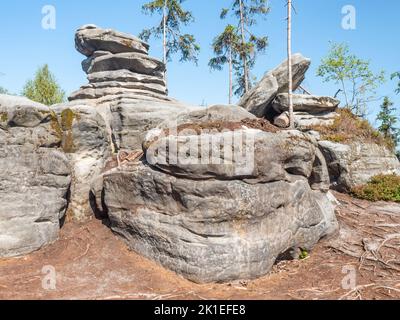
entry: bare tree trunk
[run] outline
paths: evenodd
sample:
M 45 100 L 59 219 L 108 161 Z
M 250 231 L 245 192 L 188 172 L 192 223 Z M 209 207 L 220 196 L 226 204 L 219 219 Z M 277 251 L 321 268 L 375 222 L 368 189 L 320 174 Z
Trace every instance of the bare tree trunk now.
M 240 6 L 240 16 L 242 43 L 243 49 L 243 51 L 246 43 L 244 22 L 243 7 L 243 1 L 241 0 L 239 0 Z M 249 89 L 248 69 L 247 62 L 246 52 L 243 52 L 242 56 L 244 71 L 244 79 L 245 85 L 244 92 L 247 93 Z
M 168 88 L 167 81 L 167 45 L 166 32 L 167 14 L 167 1 L 169 0 L 165 0 L 164 4 L 163 13 L 163 62 L 165 65 L 166 71 L 165 69 L 164 75 L 164 79 L 166 87 Z
M 293 84 L 292 63 L 292 54 L 291 41 L 291 37 L 292 9 L 292 0 L 288 0 L 287 6 L 288 8 L 288 26 L 287 39 L 288 61 L 288 87 L 289 109 L 289 113 L 290 129 L 294 129 L 295 127 L 294 120 L 293 99 L 292 93 L 293 89 Z
M 232 104 L 233 88 L 233 83 L 232 74 L 233 70 L 232 66 L 233 62 L 232 55 L 232 47 L 230 47 L 229 50 L 229 104 Z

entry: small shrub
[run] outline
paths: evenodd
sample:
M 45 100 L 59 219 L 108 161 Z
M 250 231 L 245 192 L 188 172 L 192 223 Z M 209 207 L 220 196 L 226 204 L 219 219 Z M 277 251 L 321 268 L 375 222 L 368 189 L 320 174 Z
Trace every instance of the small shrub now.
M 304 260 L 308 258 L 309 258 L 309 254 L 307 250 L 302 249 L 300 254 L 299 257 L 300 260 Z
M 400 176 L 394 175 L 379 175 L 374 177 L 365 185 L 356 187 L 351 190 L 352 195 L 358 198 L 371 201 L 387 201 L 400 202 Z
M 358 117 L 352 113 L 349 109 L 344 108 L 336 110 L 339 114 L 339 115 L 331 126 L 314 126 L 310 129 L 320 132 L 323 139 L 338 143 L 344 143 L 356 140 L 364 142 L 369 142 L 387 146 L 390 150 L 394 150 L 395 146 L 392 140 L 386 138 L 371 126 L 371 124 L 366 120 Z

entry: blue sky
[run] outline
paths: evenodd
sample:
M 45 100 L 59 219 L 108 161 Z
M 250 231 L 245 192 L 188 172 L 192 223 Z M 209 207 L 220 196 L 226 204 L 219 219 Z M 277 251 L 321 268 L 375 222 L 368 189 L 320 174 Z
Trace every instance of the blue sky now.
M 116 0 L 112 1 L 98 0 L 5 0 L 1 2 L 0 19 L 1 40 L 0 61 L 0 85 L 15 93 L 20 92 L 26 80 L 33 75 L 38 66 L 47 63 L 64 89 L 70 93 L 86 82 L 86 77 L 80 66 L 83 56 L 76 52 L 74 46 L 74 32 L 81 25 L 91 23 L 107 28 L 113 28 L 136 35 L 145 27 L 151 26 L 159 19 L 143 15 L 140 9 L 145 0 Z M 400 42 L 398 41 L 400 1 L 394 0 L 373 1 L 369 0 L 294 0 L 297 11 L 293 23 L 293 50 L 311 58 L 313 63 L 304 84 L 312 93 L 322 95 L 333 95 L 336 91 L 336 86 L 324 83 L 314 75 L 321 59 L 327 53 L 329 41 L 347 42 L 353 52 L 362 58 L 370 60 L 373 71 L 386 70 L 388 74 L 400 69 Z M 222 30 L 227 22 L 219 19 L 220 9 L 230 4 L 232 0 L 188 0 L 184 3 L 186 8 L 192 10 L 197 22 L 186 30 L 195 35 L 202 48 L 198 66 L 180 63 L 177 59 L 169 65 L 169 87 L 171 96 L 195 104 L 205 104 L 227 103 L 227 71 L 217 72 L 209 70 L 207 64 L 212 54 L 210 44 L 214 36 Z M 270 44 L 265 55 L 259 57 L 254 73 L 258 78 L 282 61 L 286 55 L 286 29 L 284 0 L 270 0 L 271 12 L 266 21 L 261 21 L 254 30 L 257 34 L 268 35 Z M 357 11 L 357 29 L 352 31 L 341 29 L 342 11 L 343 5 L 353 5 Z M 57 11 L 57 23 L 56 30 L 44 30 L 41 26 L 43 5 L 54 5 Z M 379 96 L 389 95 L 400 106 L 400 96 L 394 95 L 395 81 L 389 81 L 379 89 Z M 161 57 L 161 41 L 151 41 L 151 56 Z M 371 105 L 371 121 L 378 109 L 380 102 Z

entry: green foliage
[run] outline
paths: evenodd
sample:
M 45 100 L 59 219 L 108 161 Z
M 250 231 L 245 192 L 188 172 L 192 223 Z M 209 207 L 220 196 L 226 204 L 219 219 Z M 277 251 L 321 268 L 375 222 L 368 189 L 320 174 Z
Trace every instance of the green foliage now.
M 400 136 L 400 129 L 396 128 L 397 118 L 395 114 L 396 109 L 392 107 L 394 105 L 392 101 L 390 101 L 388 97 L 385 97 L 382 105 L 381 106 L 381 110 L 377 116 L 377 120 L 381 123 L 378 130 L 383 134 L 385 138 L 392 140 L 395 146 L 397 146 L 399 142 Z
M 264 36 L 260 37 L 251 32 L 251 28 L 257 24 L 257 18 L 259 17 L 266 18 L 266 16 L 270 11 L 267 0 L 234 0 L 230 8 L 223 8 L 220 16 L 222 20 L 227 17 L 230 11 L 238 21 L 237 29 L 240 34 L 240 46 L 236 47 L 240 60 L 234 66 L 236 79 L 235 88 L 235 94 L 239 96 L 243 95 L 252 86 L 253 78 L 250 71 L 254 68 L 258 53 L 264 53 L 268 45 L 268 37 Z
M 210 59 L 209 64 L 210 68 L 217 70 L 222 70 L 223 65 L 229 62 L 230 58 L 232 60 L 232 64 L 234 65 L 238 64 L 240 52 L 240 39 L 237 28 L 231 25 L 228 25 L 223 32 L 214 39 L 212 46 L 215 56 L 214 58 Z
M 61 89 L 54 76 L 49 70 L 48 64 L 43 66 L 39 68 L 33 80 L 28 80 L 23 89 L 22 95 L 34 101 L 50 106 L 54 104 L 60 103 L 65 101 L 65 92 Z
M 400 176 L 392 175 L 380 175 L 372 178 L 366 185 L 353 188 L 351 192 L 355 197 L 366 200 L 373 201 L 387 201 L 400 202 Z
M 145 29 L 140 33 L 139 37 L 146 42 L 153 36 L 157 38 L 162 38 L 164 31 L 164 7 L 166 3 L 166 36 L 166 57 L 169 62 L 173 54 L 180 53 L 180 61 L 191 61 L 197 64 L 200 47 L 196 42 L 194 35 L 190 34 L 182 34 L 180 30 L 182 25 L 187 26 L 194 21 L 191 11 L 185 11 L 181 6 L 184 0 L 155 0 L 143 5 L 142 9 L 145 14 L 152 15 L 156 13 L 162 16 L 161 22 L 156 26 L 149 29 Z
M 398 78 L 399 80 L 397 87 L 398 88 L 394 91 L 398 94 L 400 94 L 400 76 L 400 72 L 395 72 L 397 73 L 393 73 L 391 76 L 391 80 L 392 80 L 396 78 Z
M 0 86 L 0 94 L 9 94 L 8 90 Z
M 369 61 L 362 60 L 355 55 L 350 53 L 348 45 L 342 44 L 332 43 L 328 55 L 322 61 L 317 71 L 317 75 L 323 78 L 324 82 L 333 82 L 340 86 L 339 90 L 344 99 L 345 107 L 351 110 L 352 112 L 361 117 L 366 117 L 369 103 L 376 100 L 376 90 L 385 80 L 385 76 L 383 71 L 376 74 L 371 71 Z
M 300 260 L 304 260 L 308 258 L 309 258 L 309 254 L 307 250 L 302 249 L 300 254 L 299 257 Z

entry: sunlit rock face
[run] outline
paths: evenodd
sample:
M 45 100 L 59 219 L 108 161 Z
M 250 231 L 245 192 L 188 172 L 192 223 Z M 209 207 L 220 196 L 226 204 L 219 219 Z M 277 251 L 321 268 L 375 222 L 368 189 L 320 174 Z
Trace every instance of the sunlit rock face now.
M 59 123 L 49 107 L 36 103 L 25 98 L 5 95 L 0 95 L 0 198 L 1 202 L 0 211 L 0 257 L 11 257 L 27 254 L 55 241 L 58 237 L 59 232 L 67 207 L 68 192 L 71 179 L 71 174 L 68 160 L 61 148 L 61 137 Z

